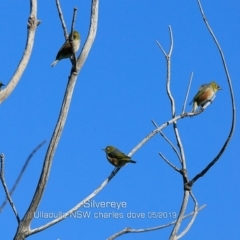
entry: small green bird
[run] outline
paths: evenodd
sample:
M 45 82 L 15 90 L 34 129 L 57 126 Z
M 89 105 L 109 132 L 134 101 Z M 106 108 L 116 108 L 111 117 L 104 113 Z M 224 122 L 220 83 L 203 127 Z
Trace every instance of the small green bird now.
M 199 106 L 203 107 L 207 102 L 211 100 L 218 90 L 221 90 L 220 86 L 215 82 L 213 80 L 211 83 L 207 84 L 205 84 L 201 85 L 199 89 L 197 94 L 195 95 L 193 99 L 190 103 L 189 105 L 191 105 L 193 102 L 193 107 L 192 112 L 195 112 L 196 110 Z
M 58 62 L 59 61 L 65 58 L 69 58 L 73 55 L 71 45 L 68 38 L 63 45 L 59 51 L 54 62 L 51 65 L 51 67 L 54 67 Z M 74 31 L 73 34 L 73 40 L 72 42 L 73 46 L 73 50 L 75 54 L 78 50 L 80 46 L 80 34 L 76 31 Z M 70 38 L 70 35 L 69 36 Z
M 104 149 L 101 149 L 106 152 L 106 156 L 109 162 L 116 167 L 122 167 L 126 164 L 130 162 L 131 163 L 136 163 L 136 161 L 130 159 L 132 158 L 126 155 L 116 148 L 112 146 L 108 146 Z
M 6 86 L 1 82 L 0 83 L 0 91 L 2 87 L 2 86 Z

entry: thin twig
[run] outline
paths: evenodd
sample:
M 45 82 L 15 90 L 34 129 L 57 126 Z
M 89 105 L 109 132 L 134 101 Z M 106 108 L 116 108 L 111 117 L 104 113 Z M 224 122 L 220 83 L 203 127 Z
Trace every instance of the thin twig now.
M 18 222 L 19 223 L 20 223 L 20 219 L 15 206 L 12 200 L 9 192 L 7 186 L 6 182 L 4 178 L 4 154 L 0 154 L 1 167 L 0 172 L 0 178 L 4 189 L 8 200 L 10 204 L 15 215 Z
M 63 15 L 60 4 L 59 0 L 56 0 L 56 4 L 57 8 L 61 23 L 62 23 L 62 27 L 64 32 L 65 39 L 67 40 L 69 36 L 68 35 L 67 27 L 66 26 Z
M 175 106 L 175 102 L 171 92 L 170 86 L 171 78 L 171 56 L 173 48 L 173 36 L 171 28 L 171 26 L 169 26 L 170 40 L 170 48 L 169 52 L 166 57 L 167 69 L 167 73 L 166 88 L 167 94 L 169 98 L 171 104 L 172 116 L 173 117 L 175 117 L 176 111 Z
M 169 164 L 172 168 L 178 172 L 181 172 L 180 169 L 179 169 L 168 160 L 163 154 L 159 152 L 159 154 L 167 164 Z
M 73 15 L 71 27 L 71 32 L 72 34 L 74 30 L 74 26 L 76 19 L 77 9 L 75 6 L 73 10 Z
M 46 141 L 45 140 L 37 146 L 31 153 L 26 160 L 25 163 L 22 168 L 11 190 L 10 191 L 10 196 L 12 196 L 14 191 L 15 191 L 16 188 L 21 179 L 21 178 L 25 171 L 31 159 L 36 152 L 44 145 Z M 0 207 L 0 212 L 2 211 L 6 204 L 8 200 L 7 197 Z
M 182 113 L 182 115 L 185 111 L 187 101 L 189 93 L 190 90 L 193 77 L 193 73 L 192 71 L 190 78 L 187 90 L 186 95 L 183 106 Z
M 174 123 L 175 121 L 179 121 L 180 119 L 184 119 L 186 117 L 191 117 L 199 114 L 203 111 L 200 110 L 194 113 L 190 112 L 179 115 L 175 117 L 164 123 L 156 129 L 154 130 L 149 134 L 135 147 L 132 150 L 129 154 L 130 157 L 139 149 L 147 142 L 158 133 L 163 130 L 163 129 L 169 125 Z
M 232 111 L 232 121 L 231 126 L 228 137 L 223 145 L 223 146 L 215 158 L 199 173 L 190 181 L 188 183 L 189 186 L 192 186 L 200 177 L 204 176 L 213 165 L 218 161 L 225 150 L 231 139 L 232 138 L 236 122 L 236 108 L 235 103 L 233 90 L 230 76 L 225 58 L 222 50 L 220 45 L 217 40 L 209 24 L 203 11 L 203 9 L 201 5 L 200 0 L 197 0 L 201 14 L 206 25 L 206 26 L 210 33 L 219 51 L 222 61 L 226 75 L 229 87 L 231 97 Z
M 180 233 L 177 237 L 177 239 L 179 239 L 185 235 L 189 230 L 194 222 L 198 213 L 198 205 L 197 201 L 192 192 L 191 190 L 190 193 L 190 194 L 194 202 L 194 209 L 193 214 L 191 220 L 188 224 L 186 228 L 184 229 L 182 233 Z
M 156 42 L 159 47 L 162 51 L 165 57 L 167 57 L 167 55 L 160 43 L 156 40 Z
M 180 156 L 175 146 L 174 145 L 166 136 L 161 130 L 160 132 L 159 132 L 162 137 L 169 143 L 173 150 L 176 154 L 179 159 L 180 159 Z M 157 129 L 158 127 L 158 126 L 154 120 L 151 120 L 151 121 L 154 125 Z
M 162 229 L 170 226 L 175 224 L 176 222 L 177 221 L 173 221 L 169 223 L 167 223 L 167 224 L 155 227 L 143 229 L 136 229 L 126 228 L 122 230 L 108 238 L 108 240 L 113 240 L 120 236 L 124 234 L 131 233 L 139 233 L 152 231 Z M 183 219 L 185 219 L 193 215 L 195 213 L 193 212 L 192 212 L 188 214 L 183 217 Z M 207 205 L 202 205 L 199 209 L 198 207 L 198 212 L 205 208 L 206 206 Z
M 77 8 L 75 7 L 74 6 L 73 15 L 71 27 L 71 31 L 69 39 L 70 45 L 71 43 L 71 48 L 73 55 L 73 61 L 71 58 L 73 66 L 73 70 L 71 71 L 75 72 L 76 70 L 76 56 L 74 52 L 73 41 L 73 37 L 74 25 L 76 20 Z

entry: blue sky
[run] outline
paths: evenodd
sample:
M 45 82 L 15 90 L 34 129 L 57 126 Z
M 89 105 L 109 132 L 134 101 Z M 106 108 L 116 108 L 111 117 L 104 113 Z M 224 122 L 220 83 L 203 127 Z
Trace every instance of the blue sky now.
M 181 120 L 178 124 L 187 160 L 188 173 L 191 179 L 214 158 L 224 143 L 231 126 L 231 109 L 229 91 L 226 78 L 218 51 L 202 20 L 196 1 L 123 1 L 101 1 L 99 8 L 99 22 L 96 38 L 88 58 L 79 75 L 65 127 L 55 155 L 47 187 L 38 210 L 42 212 L 51 213 L 66 212 L 98 187 L 109 175 L 114 168 L 107 161 L 104 153 L 101 149 L 109 145 L 114 145 L 127 154 L 148 134 L 153 130 L 152 119 L 160 125 L 171 118 L 170 104 L 165 90 L 166 68 L 165 60 L 155 41 L 159 41 L 167 52 L 169 48 L 168 24 L 173 28 L 174 46 L 171 65 L 171 90 L 176 101 L 177 113 L 181 112 L 190 74 L 194 73 L 189 102 L 201 84 L 215 80 L 222 88 L 211 106 L 198 116 Z M 14 202 L 21 218 L 28 207 L 36 188 L 44 158 L 60 109 L 71 66 L 69 60 L 63 60 L 52 69 L 50 65 L 64 41 L 64 36 L 54 1 L 38 2 L 38 19 L 42 21 L 37 30 L 33 52 L 27 68 L 13 93 L 0 107 L 0 152 L 5 154 L 5 176 L 9 188 L 13 185 L 18 174 L 30 152 L 43 140 L 48 141 L 33 157 L 13 197 Z M 93 200 L 97 202 L 126 202 L 127 206 L 118 210 L 114 208 L 82 208 L 78 210 L 90 213 L 90 218 L 69 218 L 54 226 L 28 238 L 33 240 L 44 239 L 104 239 L 126 227 L 139 228 L 151 227 L 164 224 L 174 220 L 170 214 L 179 211 L 182 197 L 182 180 L 179 174 L 174 171 L 159 157 L 158 152 L 162 152 L 171 161 L 179 167 L 178 160 L 167 143 L 160 136 L 156 136 L 131 157 L 138 163 L 126 166 L 118 174 Z M 191 229 L 184 239 L 237 239 L 239 232 L 237 226 L 240 212 L 239 205 L 240 198 L 239 183 L 239 129 L 237 123 L 233 138 L 220 160 L 209 172 L 194 185 L 193 192 L 200 206 L 207 203 L 207 208 L 200 212 Z M 205 13 L 224 52 L 234 89 L 237 107 L 240 100 L 238 94 L 240 86 L 237 81 L 240 77 L 238 58 L 240 54 L 239 11 L 239 1 L 218 1 L 218 4 L 206 0 L 202 2 Z M 26 24 L 29 14 L 29 1 L 14 2 L 0 2 L 2 53 L 0 57 L 1 69 L 1 81 L 8 84 L 16 68 L 25 46 L 27 30 Z M 77 1 L 69 0 L 61 4 L 67 26 L 70 30 L 73 7 L 78 6 L 77 20 L 74 28 L 81 32 L 82 44 L 86 39 L 89 25 L 90 1 Z M 17 222 L 8 204 L 0 215 L 0 239 L 12 239 L 16 230 Z M 171 227 L 163 230 L 140 234 L 126 234 L 120 239 L 168 239 Z M 147 217 L 142 219 L 126 218 L 129 212 L 148 215 L 148 212 L 166 212 L 170 215 L 166 219 L 151 219 Z M 107 218 L 102 220 L 93 216 L 98 213 L 118 213 L 124 215 L 122 219 Z M 52 219 L 36 218 L 31 227 L 38 227 Z M 175 143 L 172 126 L 168 126 L 163 132 Z M 191 212 L 194 206 L 190 200 L 187 212 Z M 0 202 L 6 198 L 2 189 L 0 195 Z

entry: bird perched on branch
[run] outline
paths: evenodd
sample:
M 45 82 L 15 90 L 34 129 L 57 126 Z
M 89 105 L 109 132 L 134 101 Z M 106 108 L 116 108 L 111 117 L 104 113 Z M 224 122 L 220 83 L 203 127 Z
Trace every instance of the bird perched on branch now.
M 77 52 L 80 46 L 80 35 L 77 31 L 73 31 L 73 38 L 72 42 L 73 48 L 73 52 L 72 51 L 72 47 L 70 43 L 69 39 L 71 35 L 72 34 L 70 34 L 68 39 L 65 42 L 61 48 L 58 52 L 58 53 L 55 60 L 51 65 L 51 67 L 54 67 L 58 62 L 59 61 L 65 58 L 70 58 L 73 54 L 74 51 L 74 55 Z
M 221 90 L 220 86 L 215 82 L 213 80 L 211 83 L 207 84 L 205 84 L 201 85 L 199 89 L 197 94 L 195 95 L 193 99 L 190 103 L 191 105 L 193 102 L 193 107 L 192 112 L 195 112 L 196 110 L 199 106 L 203 107 L 206 103 L 212 99 L 218 90 Z
M 0 81 L 0 91 L 2 87 L 2 86 L 6 86 Z
M 105 149 L 101 149 L 106 152 L 106 156 L 109 162 L 116 167 L 123 167 L 125 164 L 130 163 L 136 163 L 136 161 L 130 159 L 132 158 L 126 155 L 116 148 L 112 146 L 107 146 Z

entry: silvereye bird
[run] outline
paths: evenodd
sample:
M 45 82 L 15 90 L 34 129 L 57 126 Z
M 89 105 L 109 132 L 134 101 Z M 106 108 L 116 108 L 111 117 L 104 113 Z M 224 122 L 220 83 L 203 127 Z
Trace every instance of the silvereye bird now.
M 65 58 L 69 58 L 73 55 L 72 50 L 72 49 L 71 45 L 69 41 L 70 35 L 69 37 L 63 45 L 59 51 L 54 62 L 50 65 L 53 67 L 61 60 Z M 72 40 L 73 50 L 75 54 L 78 50 L 80 46 L 80 34 L 76 31 L 74 31 L 73 34 L 73 42 Z
M 197 94 L 195 95 L 193 99 L 190 103 L 191 105 L 193 101 L 193 107 L 192 112 L 196 112 L 195 111 L 199 106 L 203 107 L 206 103 L 212 99 L 218 90 L 221 90 L 220 86 L 215 82 L 213 80 L 211 83 L 207 84 L 205 84 L 201 85 L 199 89 Z
M 104 149 L 101 149 L 106 152 L 106 156 L 109 162 L 116 167 L 122 167 L 126 164 L 130 162 L 131 163 L 136 163 L 136 161 L 130 159 L 132 158 L 128 156 L 123 153 L 116 148 L 112 146 L 108 146 Z
M 4 86 L 5 86 L 1 81 L 0 84 L 0 89 L 1 91 L 1 87 Z

